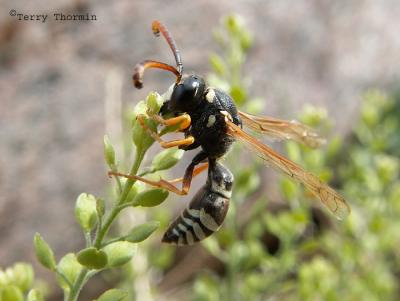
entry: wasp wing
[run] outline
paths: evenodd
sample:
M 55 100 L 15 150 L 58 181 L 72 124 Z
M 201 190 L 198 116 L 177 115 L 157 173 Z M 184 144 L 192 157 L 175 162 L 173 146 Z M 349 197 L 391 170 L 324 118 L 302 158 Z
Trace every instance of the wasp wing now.
M 245 126 L 246 126 L 257 132 L 270 136 L 273 138 L 280 140 L 290 139 L 299 142 L 312 148 L 316 148 L 325 143 L 325 140 L 318 135 L 317 133 L 307 126 L 295 120 L 290 121 L 278 119 L 270 117 L 264 116 L 258 116 L 239 111 L 239 114 Z
M 249 149 L 255 152 L 258 156 L 262 158 L 266 164 L 281 172 L 282 172 L 301 183 L 310 190 L 313 194 L 317 196 L 320 200 L 338 219 L 342 219 L 350 213 L 350 208 L 345 199 L 341 196 L 333 189 L 323 182 L 316 176 L 304 170 L 300 166 L 277 153 L 273 150 L 242 130 L 241 128 L 230 121 L 226 120 L 228 127 L 228 133 L 240 141 Z

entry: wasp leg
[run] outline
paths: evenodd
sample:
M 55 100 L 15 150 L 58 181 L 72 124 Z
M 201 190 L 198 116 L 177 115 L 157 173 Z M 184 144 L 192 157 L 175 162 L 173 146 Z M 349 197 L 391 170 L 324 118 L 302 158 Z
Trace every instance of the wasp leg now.
M 112 171 L 108 172 L 109 177 L 110 176 L 115 176 L 124 177 L 129 179 L 136 180 L 140 181 L 152 186 L 164 189 L 177 194 L 180 195 L 186 195 L 188 191 L 189 190 L 184 188 L 186 187 L 184 187 L 180 190 L 168 181 L 165 180 L 161 178 L 157 181 L 150 180 L 139 176 L 133 175 L 129 175 L 117 172 L 113 172 Z
M 191 116 L 185 113 L 176 117 L 165 119 L 158 115 L 154 114 L 149 115 L 152 119 L 163 125 L 168 126 L 178 125 L 179 123 L 179 130 L 184 130 L 190 127 L 191 123 Z
M 108 173 L 109 176 L 118 176 L 140 181 L 155 187 L 158 187 L 180 195 L 185 195 L 189 192 L 191 184 L 193 177 L 199 174 L 207 168 L 208 163 L 196 169 L 195 170 L 195 166 L 199 164 L 207 158 L 207 153 L 201 152 L 195 156 L 190 164 L 186 169 L 184 177 L 181 179 L 175 179 L 171 181 L 167 181 L 161 178 L 157 181 L 150 180 L 145 178 L 134 175 L 128 175 L 121 173 L 110 171 Z M 173 183 L 180 182 L 182 181 L 182 188 L 180 189 L 173 185 Z
M 209 165 L 207 161 L 206 163 L 200 166 L 195 168 L 193 172 L 192 178 L 196 177 L 198 175 L 207 169 Z M 180 177 L 182 178 L 177 178 L 169 181 L 169 183 L 177 183 L 182 182 L 184 181 L 184 177 Z
M 177 146 L 183 146 L 190 145 L 194 143 L 194 139 L 192 136 L 188 136 L 187 138 L 176 140 L 168 141 L 164 141 L 160 142 L 160 145 L 164 148 L 169 148 Z
M 137 118 L 140 124 L 153 139 L 160 143 L 163 148 L 169 148 L 177 146 L 187 146 L 193 144 L 195 140 L 191 135 L 183 139 L 174 140 L 170 141 L 166 141 L 162 140 L 160 136 L 155 132 L 149 128 L 147 126 L 144 121 L 144 115 L 138 115 Z M 165 120 L 160 117 L 156 115 L 150 116 L 157 121 L 159 121 L 157 117 L 159 117 L 163 124 L 168 125 L 173 125 L 177 124 L 182 123 L 187 127 L 187 123 L 188 121 L 190 126 L 190 116 L 186 114 L 180 116 Z M 180 128 L 183 126 L 181 124 Z

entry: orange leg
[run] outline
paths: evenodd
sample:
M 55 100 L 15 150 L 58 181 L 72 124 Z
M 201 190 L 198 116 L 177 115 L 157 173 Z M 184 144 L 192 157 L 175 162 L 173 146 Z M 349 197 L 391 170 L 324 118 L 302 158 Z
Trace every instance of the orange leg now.
M 143 182 L 152 186 L 161 188 L 175 193 L 179 195 L 186 195 L 189 190 L 189 188 L 183 186 L 181 190 L 180 190 L 172 184 L 169 182 L 160 178 L 160 180 L 158 181 L 154 181 L 141 177 L 133 175 L 127 175 L 122 173 L 109 171 L 108 174 L 110 176 L 115 176 L 124 177 L 129 179 L 136 180 Z
M 161 116 L 153 114 L 149 117 L 161 124 L 168 126 L 178 125 L 179 123 L 179 130 L 184 130 L 188 128 L 191 124 L 191 116 L 185 113 L 181 115 L 179 115 L 179 116 L 167 119 L 163 119 Z
M 110 171 L 108 173 L 109 176 L 118 176 L 140 181 L 155 187 L 158 187 L 170 191 L 179 195 L 186 195 L 190 188 L 192 179 L 196 176 L 208 168 L 208 163 L 205 164 L 194 169 L 194 165 L 189 165 L 189 166 L 185 173 L 185 176 L 182 178 L 175 179 L 171 181 L 166 181 L 161 178 L 157 181 L 150 180 L 145 178 L 134 175 L 127 175 L 122 173 Z M 172 184 L 178 182 L 183 182 L 181 190 L 178 189 L 178 188 Z
M 208 162 L 206 162 L 206 163 L 194 169 L 193 174 L 193 178 L 200 174 L 201 173 L 208 168 Z M 182 176 L 181 178 L 177 178 L 169 181 L 169 183 L 176 183 L 183 182 L 184 180 L 184 178 Z
M 194 143 L 194 137 L 190 136 L 183 139 L 168 141 L 163 141 L 159 135 L 155 132 L 146 126 L 144 119 L 144 115 L 138 115 L 137 118 L 141 125 L 146 131 L 154 140 L 158 141 L 163 148 L 169 148 L 177 146 L 183 146 L 190 145 Z M 183 115 L 169 119 L 164 120 L 163 118 L 157 115 L 151 115 L 151 118 L 163 124 L 168 125 L 172 125 L 181 124 L 179 129 L 182 129 L 182 124 L 184 125 L 183 129 L 188 127 L 188 123 L 190 127 L 190 116 L 184 113 Z
M 141 181 L 153 186 L 162 188 L 175 193 L 179 195 L 186 195 L 190 189 L 191 183 L 193 177 L 199 174 L 203 171 L 208 167 L 208 162 L 201 166 L 195 169 L 197 165 L 205 161 L 208 157 L 205 152 L 202 151 L 196 155 L 192 160 L 192 161 L 186 169 L 183 179 L 176 179 L 172 181 L 166 181 L 162 179 L 158 181 L 154 181 L 150 180 L 134 175 L 132 176 L 114 172 L 109 172 L 109 176 L 113 175 L 118 176 L 122 176 L 127 178 Z M 182 182 L 182 186 L 181 190 L 172 184 L 178 182 Z

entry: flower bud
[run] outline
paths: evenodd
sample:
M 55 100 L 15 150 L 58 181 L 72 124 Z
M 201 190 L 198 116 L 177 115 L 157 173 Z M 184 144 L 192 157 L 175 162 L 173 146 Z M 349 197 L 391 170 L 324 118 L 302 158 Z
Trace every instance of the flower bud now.
M 96 208 L 97 214 L 99 218 L 103 217 L 105 213 L 105 203 L 104 199 L 96 199 Z
M 56 265 L 55 260 L 54 254 L 52 250 L 45 240 L 43 239 L 39 233 L 36 233 L 34 237 L 34 242 L 35 252 L 38 259 L 41 264 L 45 267 L 51 270 L 54 270 Z
M 132 205 L 137 206 L 148 207 L 152 207 L 156 206 L 160 204 L 167 198 L 169 193 L 166 190 L 162 189 L 152 189 L 140 193 L 136 196 L 133 202 L 134 204 Z
M 152 222 L 147 222 L 138 226 L 134 227 L 124 239 L 129 242 L 136 243 L 143 241 L 146 239 L 159 227 L 160 223 L 157 221 L 150 221 Z
M 93 229 L 97 222 L 97 203 L 96 199 L 93 195 L 82 193 L 77 199 L 75 207 L 75 215 L 77 220 L 79 224 L 85 232 L 89 232 Z
M 130 261 L 136 252 L 137 248 L 137 245 L 126 241 L 120 241 L 109 244 L 103 248 L 105 249 L 103 249 L 106 254 L 108 258 L 108 267 L 115 267 L 120 266 Z
M 144 152 L 153 144 L 154 140 L 147 132 L 142 126 L 138 120 L 137 121 L 138 116 L 143 116 L 145 124 L 149 129 L 156 131 L 157 129 L 156 123 L 152 120 L 150 120 L 146 117 L 147 107 L 145 103 L 142 101 L 135 106 L 134 113 L 135 119 L 133 125 L 132 134 L 132 138 L 135 145 L 139 153 L 140 152 Z
M 31 289 L 28 294 L 27 297 L 27 301 L 44 301 L 43 294 L 37 289 Z
M 115 166 L 115 152 L 113 147 L 107 135 L 105 135 L 103 140 L 104 146 L 104 155 L 106 162 L 110 168 L 114 168 L 112 167 Z
M 153 114 L 158 114 L 159 111 L 164 101 L 162 97 L 156 92 L 150 92 L 147 97 L 146 99 L 146 103 L 148 108 L 148 113 Z
M 166 149 L 157 154 L 154 158 L 152 164 L 152 170 L 155 171 L 165 170 L 170 168 L 174 166 L 182 157 L 185 151 L 177 148 L 169 148 L 171 149 Z
M 20 289 L 14 285 L 9 285 L 0 289 L 0 300 L 9 301 L 23 301 L 24 299 L 23 295 Z

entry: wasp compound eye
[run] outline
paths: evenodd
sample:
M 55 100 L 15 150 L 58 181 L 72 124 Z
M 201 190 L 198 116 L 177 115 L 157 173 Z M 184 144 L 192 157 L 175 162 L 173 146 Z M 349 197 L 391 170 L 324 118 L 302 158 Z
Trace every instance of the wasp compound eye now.
M 191 76 L 186 78 L 179 84 L 175 87 L 171 96 L 170 105 L 170 109 L 180 112 L 187 112 L 192 110 L 198 106 L 202 101 L 205 88 L 205 84 L 203 79 L 197 77 Z

